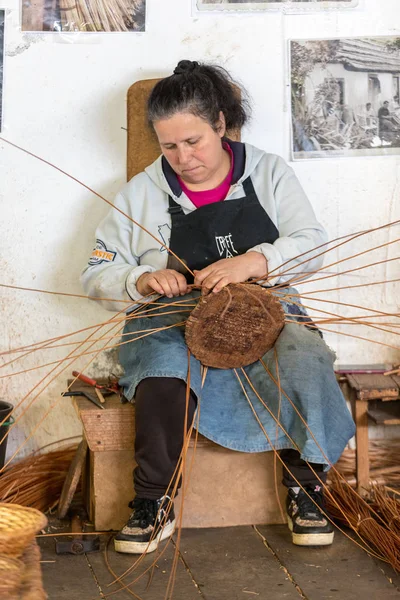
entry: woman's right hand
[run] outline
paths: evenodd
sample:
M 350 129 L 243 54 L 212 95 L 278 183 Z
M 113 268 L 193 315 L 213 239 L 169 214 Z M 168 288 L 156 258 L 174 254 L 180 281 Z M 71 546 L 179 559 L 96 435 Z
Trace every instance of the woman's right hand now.
M 153 272 L 145 273 L 138 278 L 136 285 L 137 290 L 142 296 L 146 296 L 150 294 L 154 291 L 169 298 L 176 296 L 185 295 L 188 291 L 188 286 L 187 281 L 184 275 L 172 269 L 163 269 Z

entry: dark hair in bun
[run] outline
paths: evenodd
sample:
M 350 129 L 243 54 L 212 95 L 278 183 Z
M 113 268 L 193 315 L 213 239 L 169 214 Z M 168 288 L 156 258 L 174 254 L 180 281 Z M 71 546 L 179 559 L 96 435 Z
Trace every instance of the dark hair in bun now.
M 233 80 L 229 73 L 222 67 L 209 65 L 187 60 L 183 60 L 178 63 L 172 75 L 161 80 L 154 86 L 148 101 L 148 120 L 152 124 L 156 121 L 169 118 L 180 112 L 190 113 L 205 120 L 216 130 L 220 112 L 224 114 L 227 130 L 241 128 L 250 117 L 250 108 L 247 92 Z

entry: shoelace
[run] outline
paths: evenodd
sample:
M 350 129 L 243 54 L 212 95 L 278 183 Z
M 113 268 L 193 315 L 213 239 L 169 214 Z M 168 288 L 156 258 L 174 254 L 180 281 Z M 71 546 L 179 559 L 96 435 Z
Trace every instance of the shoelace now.
M 322 515 L 320 511 L 322 507 L 323 501 L 321 493 L 309 488 L 305 488 L 310 497 L 308 497 L 301 489 L 298 495 L 296 502 L 299 508 L 299 513 L 303 516 L 317 516 Z M 316 504 L 312 501 L 313 499 Z
M 135 498 L 129 505 L 133 510 L 133 512 L 128 520 L 128 526 L 135 526 L 133 525 L 139 521 L 141 528 L 147 528 L 150 524 L 154 523 L 158 510 L 157 504 L 156 500 L 143 499 L 139 498 Z

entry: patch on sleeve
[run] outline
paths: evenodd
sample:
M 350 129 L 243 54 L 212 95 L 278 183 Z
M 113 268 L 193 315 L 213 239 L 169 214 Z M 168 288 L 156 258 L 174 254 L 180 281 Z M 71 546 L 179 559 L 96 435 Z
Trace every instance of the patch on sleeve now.
M 88 264 L 92 266 L 101 264 L 104 262 L 113 262 L 116 256 L 116 252 L 109 251 L 103 241 L 97 239 L 96 244 L 93 250 L 90 258 Z

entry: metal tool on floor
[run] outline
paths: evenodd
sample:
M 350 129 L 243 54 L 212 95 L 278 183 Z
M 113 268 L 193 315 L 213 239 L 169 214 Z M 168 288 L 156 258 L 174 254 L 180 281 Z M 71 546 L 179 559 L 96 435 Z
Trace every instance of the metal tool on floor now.
M 72 540 L 66 541 L 56 541 L 56 554 L 71 554 L 78 555 L 90 552 L 100 551 L 100 540 L 99 536 L 90 536 L 86 539 L 82 539 L 85 534 L 82 530 L 82 522 L 79 515 L 73 515 L 71 522 L 71 535 L 74 536 Z

